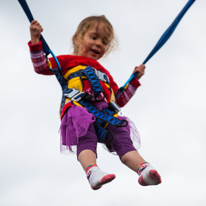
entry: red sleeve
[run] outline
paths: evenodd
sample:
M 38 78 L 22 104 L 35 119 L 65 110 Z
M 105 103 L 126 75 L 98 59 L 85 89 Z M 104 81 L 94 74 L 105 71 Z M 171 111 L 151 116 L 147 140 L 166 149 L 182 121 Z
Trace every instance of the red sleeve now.
M 52 73 L 47 65 L 47 61 L 43 50 L 42 42 L 41 41 L 37 44 L 31 44 L 31 42 L 28 43 L 30 50 L 31 58 L 35 72 L 39 74 L 48 75 L 52 75 L 55 73 Z M 56 57 L 57 58 L 60 65 L 63 73 L 64 73 L 67 71 L 68 71 L 66 63 L 68 62 L 68 56 L 70 55 L 61 55 Z M 53 57 L 52 57 L 48 59 L 51 63 L 52 69 L 56 69 L 57 67 L 56 63 Z
M 125 106 L 127 103 L 132 97 L 135 93 L 138 87 L 141 85 L 138 79 L 136 78 L 132 79 L 129 83 L 126 89 L 125 88 L 123 92 L 121 92 L 118 86 L 111 75 L 108 70 L 107 70 L 99 64 L 98 65 L 94 65 L 95 67 L 103 72 L 108 76 L 110 84 L 111 87 L 114 92 L 116 99 L 116 103 L 121 107 Z
M 41 41 L 37 44 L 31 44 L 31 42 L 28 43 L 30 50 L 31 59 L 33 64 L 34 69 L 36 73 L 46 75 L 52 75 L 54 74 L 50 71 L 48 66 L 47 65 L 46 57 L 45 57 L 43 49 L 42 43 Z
M 78 65 L 85 65 L 85 66 L 89 65 L 103 72 L 107 75 L 109 79 L 110 85 L 115 94 L 116 98 L 116 103 L 121 107 L 125 106 L 125 105 L 131 98 L 134 95 L 136 90 L 140 85 L 139 81 L 136 78 L 131 81 L 130 82 L 127 88 L 122 92 L 119 89 L 113 78 L 110 73 L 95 60 L 85 57 L 74 56 L 68 55 L 62 55 L 57 57 L 58 60 L 62 69 L 63 74 L 64 73 L 69 70 L 68 69 Z M 47 65 L 46 57 L 45 57 L 43 49 L 42 42 L 40 42 L 37 44 L 31 44 L 31 42 L 28 43 L 28 44 L 30 48 L 31 59 L 34 67 L 35 72 L 39 74 L 49 75 L 53 75 L 55 73 L 52 73 Z M 53 57 L 48 59 L 50 60 L 53 70 L 57 67 L 56 63 Z
M 78 65 L 73 64 L 75 65 L 74 66 L 72 65 L 71 67 L 71 64 L 70 55 L 60 55 L 55 58 L 57 58 L 61 68 L 63 74 L 65 74 L 69 69 L 74 67 Z M 55 61 L 53 57 L 49 58 L 50 61 L 52 66 L 52 69 L 56 69 L 57 67 L 56 61 Z
M 120 90 L 117 90 L 115 94 L 116 98 L 116 103 L 121 107 L 125 106 L 135 93 L 138 87 L 141 85 L 138 79 L 136 78 L 134 78 L 134 79 L 130 81 L 128 87 L 121 92 Z

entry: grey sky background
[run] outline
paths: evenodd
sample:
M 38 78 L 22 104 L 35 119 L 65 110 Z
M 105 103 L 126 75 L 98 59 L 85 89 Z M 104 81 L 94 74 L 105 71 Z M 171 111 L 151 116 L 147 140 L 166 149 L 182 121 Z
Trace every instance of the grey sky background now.
M 27 44 L 30 39 L 29 28 L 29 22 L 17 0 L 0 0 L 0 28 L 1 40 L 0 54 L 1 58 L 0 65 L 1 70 L 0 81 L 0 135 L 1 139 L 0 148 L 0 206 L 42 206 L 49 205 L 53 206 L 80 205 L 89 206 L 93 205 L 104 206 L 112 205 L 149 206 L 205 206 L 206 202 L 206 170 L 205 161 L 206 129 L 205 125 L 206 119 L 206 65 L 205 61 L 206 51 L 206 30 L 205 26 L 206 14 L 206 0 L 197 0 L 185 15 L 169 40 L 147 64 L 146 73 L 140 81 L 142 85 L 133 98 L 122 110 L 122 114 L 134 121 L 140 133 L 142 146 L 139 151 L 145 159 L 153 165 L 162 175 L 162 184 L 156 187 L 143 187 L 138 184 L 138 175 L 127 168 L 120 162 L 118 157 L 110 154 L 98 144 L 98 165 L 104 171 L 116 174 L 116 179 L 111 183 L 104 186 L 98 191 L 93 191 L 90 187 L 83 170 L 74 155 L 62 155 L 59 151 L 59 131 L 60 121 L 58 112 L 61 95 L 61 89 L 54 76 L 37 75 L 33 69 Z M 43 0 L 26 0 L 34 16 L 44 27 L 43 35 L 53 52 L 57 55 L 72 53 L 71 38 L 81 20 L 89 15 L 106 15 L 114 27 L 119 44 L 118 49 L 108 57 L 99 62 L 110 71 L 118 85 L 122 86 L 130 76 L 135 66 L 141 64 L 164 32 L 187 2 L 187 0 L 104 0 L 49 1 Z

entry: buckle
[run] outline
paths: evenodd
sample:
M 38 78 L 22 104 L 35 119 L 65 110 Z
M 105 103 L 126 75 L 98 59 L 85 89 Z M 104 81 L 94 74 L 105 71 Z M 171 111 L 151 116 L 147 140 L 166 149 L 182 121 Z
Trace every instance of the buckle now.
M 102 71 L 95 70 L 95 72 L 98 78 L 99 79 L 104 82 L 107 83 L 109 83 L 108 79 L 105 73 L 101 72 Z
M 82 97 L 84 94 L 83 92 L 79 92 L 78 94 L 74 95 L 71 99 L 71 101 L 75 101 L 76 102 L 80 101 Z
M 81 101 L 81 99 L 84 94 L 84 92 L 80 92 L 80 91 L 74 88 L 70 89 L 71 91 L 68 93 L 66 93 L 63 95 L 71 99 L 71 101 L 76 101 L 77 103 L 80 99 Z
M 121 110 L 119 106 L 114 102 L 110 102 L 109 104 L 112 109 L 117 113 L 119 113 Z

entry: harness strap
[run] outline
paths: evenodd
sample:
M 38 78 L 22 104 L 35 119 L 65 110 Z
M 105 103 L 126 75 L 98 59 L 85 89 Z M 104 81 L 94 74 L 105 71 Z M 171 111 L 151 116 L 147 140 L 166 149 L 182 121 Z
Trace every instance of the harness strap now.
M 88 66 L 83 70 L 81 72 L 85 74 L 87 78 L 91 85 L 92 89 L 94 92 L 95 99 L 96 101 L 100 101 L 104 99 L 105 95 L 104 96 L 104 91 L 96 74 L 94 69 L 92 67 Z M 101 100 L 98 100 L 97 98 L 99 94 L 101 94 L 102 92 L 103 96 Z
M 95 130 L 97 134 L 98 140 L 105 143 L 111 142 L 113 138 L 113 133 L 105 129 L 108 123 L 113 125 L 117 127 L 124 127 L 128 125 L 128 122 L 125 120 L 120 120 L 112 116 L 116 113 L 120 111 L 119 110 L 118 106 L 114 103 L 109 102 L 109 108 L 104 109 L 100 110 L 94 106 L 91 102 L 92 98 L 92 96 L 85 92 L 81 92 L 78 90 L 74 88 L 70 89 L 67 83 L 69 79 L 80 76 L 85 75 L 90 83 L 95 95 L 95 99 L 100 93 L 103 93 L 104 95 L 104 91 L 102 87 L 98 78 L 100 78 L 105 81 L 109 81 L 108 80 L 105 74 L 101 72 L 94 72 L 98 70 L 96 70 L 89 66 L 83 70 L 73 73 L 66 79 L 64 77 L 60 69 L 52 69 L 50 70 L 54 73 L 62 88 L 62 98 L 60 112 L 62 113 L 63 108 L 65 104 L 66 98 L 69 98 L 74 105 L 76 101 L 80 105 L 88 109 L 88 112 L 92 113 L 96 118 L 95 126 Z M 111 134 L 111 138 L 107 141 L 106 138 L 109 133 Z
M 98 79 L 108 84 L 109 84 L 109 82 L 108 78 L 106 74 L 98 70 L 95 70 L 96 76 L 97 74 Z M 82 70 L 75 72 L 69 75 L 68 79 L 67 77 L 67 81 L 68 81 L 76 77 L 81 77 L 79 76 L 83 77 L 87 77 L 86 76 L 83 72 L 82 74 Z
M 63 91 L 65 88 L 67 88 L 67 81 L 64 77 L 60 69 L 56 68 L 57 69 L 51 69 L 50 67 L 50 71 L 55 74 L 56 77 L 60 84 L 62 88 Z
M 107 130 L 101 126 L 99 125 L 98 120 L 97 118 L 97 121 L 95 123 L 95 129 L 99 142 L 108 143 L 112 141 L 114 137 L 113 133 L 111 131 Z M 106 140 L 106 138 L 108 134 L 111 134 L 111 138 Z
M 108 109 L 100 110 L 96 107 L 90 102 L 82 99 L 83 100 L 78 101 L 79 104 L 88 109 L 88 111 L 94 115 L 94 116 L 100 120 L 105 122 L 105 121 L 117 127 L 124 127 L 128 125 L 126 124 L 128 124 L 126 120 L 120 120 L 112 116 L 113 114 L 114 116 L 115 112 L 112 112 Z
M 61 105 L 60 112 L 61 114 L 65 103 L 66 98 L 65 93 L 71 92 L 69 88 L 67 86 L 67 82 L 62 73 L 60 69 L 56 68 L 58 69 L 50 69 L 50 71 L 54 73 L 62 88 L 62 96 Z
M 86 100 L 81 100 L 77 103 L 84 107 L 88 109 L 88 112 L 92 113 L 96 118 L 95 126 L 95 130 L 99 141 L 104 143 L 108 143 L 112 141 L 114 136 L 113 137 L 113 133 L 108 130 L 105 129 L 108 124 L 108 123 L 113 125 L 117 127 L 126 127 L 128 124 L 129 123 L 125 120 L 120 120 L 112 116 L 116 114 L 116 112 L 115 111 L 111 111 L 110 108 L 106 108 L 102 110 L 97 109 L 92 103 Z M 106 139 L 106 138 L 109 133 L 111 134 L 111 138 L 110 139 Z

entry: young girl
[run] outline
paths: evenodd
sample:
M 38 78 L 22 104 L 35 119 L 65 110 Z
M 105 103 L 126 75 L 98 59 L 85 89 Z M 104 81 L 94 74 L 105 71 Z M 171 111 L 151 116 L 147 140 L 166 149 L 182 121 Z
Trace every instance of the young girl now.
M 95 114 L 90 112 L 89 107 L 84 107 L 80 101 L 74 100 L 77 96 L 72 97 L 64 93 L 65 98 L 62 102 L 60 111 L 61 119 L 61 144 L 72 152 L 72 146 L 76 145 L 77 151 L 77 157 L 86 173 L 91 188 L 95 190 L 99 189 L 103 184 L 111 182 L 115 178 L 115 174 L 109 174 L 100 170 L 96 163 L 97 154 L 96 152 L 97 142 L 104 143 L 108 151 L 116 153 L 124 164 L 139 175 L 138 183 L 143 186 L 152 185 L 156 185 L 161 183 L 161 177 L 151 164 L 147 162 L 142 158 L 133 144 L 135 140 L 139 140 L 138 133 L 128 118 L 112 114 L 115 118 L 113 119 L 121 122 L 121 125 L 116 126 L 108 122 L 110 117 L 103 121 L 104 129 L 108 130 L 103 141 L 99 138 L 98 118 Z M 73 37 L 73 42 L 74 50 L 73 55 L 62 55 L 57 57 L 64 77 L 67 81 L 67 86 L 72 92 L 70 93 L 84 94 L 84 98 L 89 96 L 90 100 L 85 100 L 95 106 L 95 111 L 106 111 L 118 112 L 117 106 L 122 107 L 127 103 L 134 94 L 136 90 L 140 85 L 139 80 L 143 74 L 146 66 L 142 65 L 135 67 L 134 72 L 138 72 L 137 77 L 131 80 L 127 88 L 121 93 L 117 85 L 108 71 L 96 61 L 101 58 L 113 48 L 115 40 L 112 26 L 105 16 L 92 16 L 83 20 L 79 25 Z M 39 74 L 50 75 L 54 74 L 50 69 L 43 51 L 42 43 L 40 40 L 41 33 L 43 30 L 40 24 L 35 19 L 30 26 L 31 40 L 28 44 L 30 48 L 31 57 L 35 71 Z M 102 88 L 96 95 L 93 85 L 92 80 L 90 82 L 90 75 L 86 75 L 88 67 L 99 79 L 97 83 L 100 83 L 97 89 Z M 57 67 L 55 60 L 50 58 L 52 69 Z M 137 135 L 132 138 L 132 134 Z

